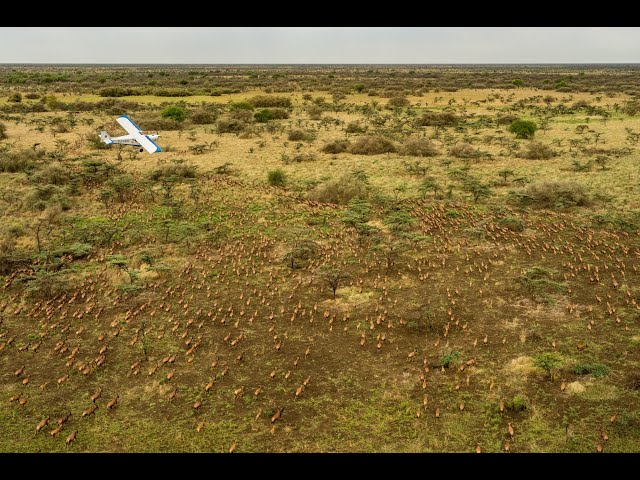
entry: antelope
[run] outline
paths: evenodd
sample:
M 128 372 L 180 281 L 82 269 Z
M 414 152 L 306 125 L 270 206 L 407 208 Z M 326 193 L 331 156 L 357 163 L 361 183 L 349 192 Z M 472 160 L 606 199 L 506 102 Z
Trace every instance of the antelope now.
M 438 408 L 436 408 L 435 415 L 436 418 L 440 418 L 440 409 Z
M 236 449 L 237 448 L 237 444 L 234 440 L 229 450 L 229 453 L 233 453 Z
M 67 437 L 65 441 L 66 445 L 70 445 L 75 439 L 77 434 L 77 431 L 74 431 Z
M 61 426 L 68 421 L 68 420 L 71 416 L 72 415 L 70 411 L 69 413 L 60 418 L 57 422 L 59 426 Z
M 277 409 L 273 416 L 271 418 L 271 422 L 272 424 L 276 422 L 279 418 L 280 419 L 284 409 L 284 407 Z
M 192 407 L 195 410 L 197 410 L 201 408 L 202 404 L 202 402 L 198 400 L 198 401 L 195 402 Z
M 44 426 L 48 425 L 50 421 L 50 417 L 47 417 L 41 421 L 36 427 L 36 433 L 38 433 Z
M 508 429 L 507 429 L 510 436 L 513 437 L 514 435 L 514 430 L 510 421 L 508 424 Z
M 116 405 L 118 401 L 119 397 L 119 394 L 117 394 L 113 399 L 108 402 L 106 406 L 109 410 L 113 409 Z
M 59 427 L 53 428 L 55 429 L 50 432 L 50 435 L 54 437 L 61 431 L 62 427 L 62 425 L 57 426 Z
M 205 393 L 208 393 L 210 389 L 214 386 L 215 383 L 213 379 L 210 379 L 209 383 L 204 387 Z
M 196 428 L 196 431 L 199 432 L 203 429 L 205 425 L 205 421 L 203 421 L 199 423 Z
M 94 412 L 99 408 L 97 404 L 93 404 L 92 406 L 83 411 L 82 416 L 83 417 L 96 413 Z

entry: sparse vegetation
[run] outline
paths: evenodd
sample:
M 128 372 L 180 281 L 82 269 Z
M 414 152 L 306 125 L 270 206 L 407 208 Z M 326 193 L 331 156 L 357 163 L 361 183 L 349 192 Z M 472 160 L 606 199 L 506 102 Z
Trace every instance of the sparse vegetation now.
M 640 444 L 636 434 L 640 329 L 637 319 L 639 245 L 637 68 L 627 65 L 531 66 L 309 65 L 57 66 L 12 65 L 0 70 L 0 198 L 0 451 L 232 451 L 243 452 L 380 451 L 499 452 L 509 443 L 511 452 L 594 452 L 599 442 L 607 452 L 636 452 Z M 146 131 L 159 130 L 162 152 L 152 156 L 135 148 L 104 145 L 97 132 L 122 133 L 114 117 L 127 113 Z M 531 139 L 508 130 L 518 119 L 532 119 L 539 128 Z M 162 116 L 174 106 L 185 115 Z

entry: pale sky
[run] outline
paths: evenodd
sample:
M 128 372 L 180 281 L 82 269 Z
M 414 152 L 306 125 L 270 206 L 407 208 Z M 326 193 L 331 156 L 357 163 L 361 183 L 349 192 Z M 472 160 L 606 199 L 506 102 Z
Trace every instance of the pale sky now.
M 640 63 L 640 27 L 634 27 L 0 27 L 0 63 L 196 63 L 211 64 L 326 63 L 366 64 L 397 63 Z

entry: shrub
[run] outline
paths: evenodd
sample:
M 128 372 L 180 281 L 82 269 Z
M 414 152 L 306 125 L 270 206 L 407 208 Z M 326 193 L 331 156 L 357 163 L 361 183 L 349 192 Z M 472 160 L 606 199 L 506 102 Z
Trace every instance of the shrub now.
M 393 97 L 388 100 L 387 105 L 390 108 L 407 107 L 410 105 L 410 101 L 406 98 L 401 96 L 395 96 L 397 97 Z
M 316 105 L 312 105 L 307 108 L 307 112 L 309 116 L 310 119 L 315 120 L 320 120 L 323 110 L 320 106 Z
M 8 102 L 17 103 L 23 102 L 22 101 L 22 94 L 18 92 L 16 92 L 14 93 L 8 97 Z
M 193 165 L 188 165 L 181 163 L 171 163 L 173 164 L 162 166 L 152 171 L 148 177 L 153 181 L 160 181 L 163 179 L 172 177 L 182 179 L 192 179 L 197 177 L 197 167 Z
M 541 142 L 532 142 L 527 145 L 526 150 L 521 154 L 524 158 L 536 160 L 543 159 L 545 160 L 553 157 L 557 154 L 551 147 Z
M 625 105 L 622 109 L 622 110 L 625 114 L 631 116 L 635 116 L 639 111 L 640 113 L 640 102 L 633 101 L 635 102 L 630 102 L 626 104 Z
M 541 208 L 567 208 L 577 206 L 586 206 L 590 205 L 592 200 L 585 187 L 582 185 L 572 181 L 548 181 L 529 184 L 524 190 L 520 203 L 525 206 L 530 205 Z
M 425 157 L 429 157 L 436 156 L 439 152 L 435 145 L 430 141 L 426 139 L 409 139 L 404 146 L 404 153 L 407 155 Z
M 194 112 L 190 115 L 191 121 L 195 124 L 213 124 L 216 119 L 216 113 L 203 109 L 201 109 Z
M 40 98 L 40 94 L 33 92 L 29 92 L 25 94 L 25 98 L 32 100 Z
M 273 186 L 284 186 L 286 183 L 287 177 L 285 173 L 282 169 L 276 169 L 268 172 L 268 183 Z
M 218 120 L 216 125 L 218 133 L 238 133 L 244 131 L 247 126 L 247 123 L 241 120 L 236 119 L 232 118 L 222 118 Z
M 358 138 L 354 144 L 350 145 L 349 150 L 351 154 L 373 155 L 385 153 L 395 152 L 396 149 L 392 141 L 382 136 L 364 136 Z
M 517 412 L 519 411 L 523 411 L 527 409 L 530 403 L 528 397 L 524 395 L 515 395 L 510 401 L 506 403 L 505 407 L 509 410 Z
M 350 145 L 350 142 L 346 140 L 334 140 L 326 143 L 322 149 L 323 153 L 336 154 L 341 153 L 347 151 Z
M 2 123 L 0 123 L 0 140 L 6 139 L 7 138 L 6 129 L 6 125 Z
M 516 138 L 524 138 L 528 139 L 533 137 L 538 127 L 533 121 L 519 119 L 512 122 L 509 128 L 509 132 L 516 134 Z
M 415 121 L 418 126 L 454 126 L 458 123 L 459 119 L 454 113 L 450 112 L 426 112 Z
M 264 123 L 274 119 L 285 119 L 289 118 L 289 113 L 285 110 L 281 108 L 275 108 L 271 109 L 262 109 L 254 114 L 254 117 L 257 122 Z
M 177 121 L 173 119 L 169 118 L 161 118 L 156 115 L 142 118 L 139 123 L 143 129 L 143 130 L 148 131 L 156 130 L 157 131 L 162 130 L 166 131 L 173 130 L 179 130 L 182 128 L 181 124 Z
M 513 123 L 514 121 L 518 120 L 518 116 L 513 114 L 505 114 L 503 115 L 498 115 L 496 118 L 496 123 L 499 125 L 509 125 Z
M 251 103 L 247 101 L 240 101 L 236 102 L 232 102 L 229 106 L 229 107 L 231 111 L 236 110 L 254 110 L 255 106 Z
M 348 204 L 350 200 L 356 197 L 364 199 L 370 197 L 370 187 L 367 181 L 361 177 L 356 175 L 347 173 L 335 180 L 331 180 L 319 185 L 309 193 L 309 199 L 326 203 L 343 204 Z
M 70 181 L 70 176 L 68 171 L 58 164 L 49 164 L 34 175 L 31 180 L 35 183 L 43 184 L 64 185 Z
M 256 96 L 249 100 L 250 103 L 256 107 L 279 107 L 288 109 L 292 108 L 291 100 L 289 97 L 277 96 Z
M 348 123 L 345 129 L 346 134 L 347 133 L 364 133 L 366 129 L 366 128 L 362 126 L 359 122 L 351 122 L 349 123 Z
M 36 163 L 43 154 L 31 150 L 22 150 L 15 152 L 6 152 L 0 153 L 0 173 L 7 173 L 28 172 L 36 166 Z
M 575 374 L 580 375 L 585 375 L 589 374 L 595 377 L 599 377 L 604 376 L 608 374 L 610 370 L 606 365 L 602 364 L 582 364 L 578 363 L 573 369 Z
M 289 132 L 288 136 L 288 140 L 293 141 L 300 141 L 309 140 L 313 137 L 310 134 L 302 130 L 298 129 L 294 129 Z
M 133 89 L 119 86 L 109 87 L 101 89 L 98 94 L 103 97 L 116 97 L 136 95 L 137 91 Z
M 447 368 L 451 365 L 456 363 L 460 357 L 461 353 L 457 351 L 452 351 L 448 353 L 447 353 L 440 357 L 439 362 L 439 366 Z
M 461 142 L 453 146 L 448 152 L 453 156 L 459 158 L 470 158 L 477 157 L 479 154 L 477 150 L 471 145 L 465 142 Z
M 176 105 L 172 105 L 165 108 L 161 113 L 161 117 L 166 119 L 170 119 L 180 123 L 186 119 L 186 113 L 184 109 Z
M 512 216 L 507 216 L 499 220 L 498 225 L 501 227 L 503 227 L 515 232 L 521 232 L 524 230 L 524 226 L 523 221 L 519 218 Z
M 562 364 L 562 358 L 555 353 L 544 353 L 536 355 L 533 359 L 535 366 L 544 370 L 548 377 L 553 378 L 556 371 Z

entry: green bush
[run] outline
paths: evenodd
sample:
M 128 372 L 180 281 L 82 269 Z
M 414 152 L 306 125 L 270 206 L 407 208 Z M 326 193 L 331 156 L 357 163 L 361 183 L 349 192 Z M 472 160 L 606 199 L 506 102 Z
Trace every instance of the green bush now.
M 0 140 L 6 139 L 7 138 L 6 129 L 6 125 L 2 123 L 0 123 Z
M 268 172 L 268 183 L 273 186 L 285 186 L 287 179 L 285 172 L 281 169 L 276 169 Z
M 505 406 L 509 410 L 517 412 L 526 410 L 530 403 L 528 397 L 525 395 L 515 395 L 511 400 L 507 402 Z
M 533 360 L 535 366 L 544 370 L 547 375 L 551 378 L 553 378 L 555 373 L 562 364 L 563 363 L 562 359 L 558 354 L 554 353 L 542 353 L 534 356 Z
M 538 127 L 535 122 L 527 120 L 519 119 L 512 122 L 509 128 L 509 132 L 516 134 L 516 138 L 524 138 L 528 139 L 533 137 Z
M 186 119 L 186 113 L 184 109 L 176 105 L 172 105 L 165 108 L 161 113 L 161 117 L 166 119 L 170 119 L 180 123 Z
M 23 102 L 22 101 L 22 94 L 18 92 L 16 92 L 14 93 L 8 97 L 8 102 L 17 103 Z
M 254 110 L 255 106 L 251 103 L 246 101 L 240 101 L 236 102 L 232 102 L 229 106 L 230 111 L 237 110 Z
M 349 148 L 350 153 L 365 155 L 373 155 L 385 153 L 395 152 L 396 149 L 392 141 L 382 136 L 364 136 L 358 138 Z
M 440 357 L 439 362 L 439 366 L 447 368 L 451 365 L 456 363 L 462 354 L 458 351 L 452 351 L 448 353 L 447 353 Z
M 260 123 L 265 123 L 270 120 L 279 119 L 285 119 L 289 118 L 289 113 L 285 110 L 281 108 L 276 108 L 270 109 L 262 109 L 254 114 L 255 120 Z
M 582 364 L 578 363 L 573 369 L 575 374 L 580 375 L 585 375 L 589 374 L 595 377 L 599 377 L 607 375 L 610 371 L 609 367 L 603 364 L 597 364 L 599 363 L 591 364 Z

